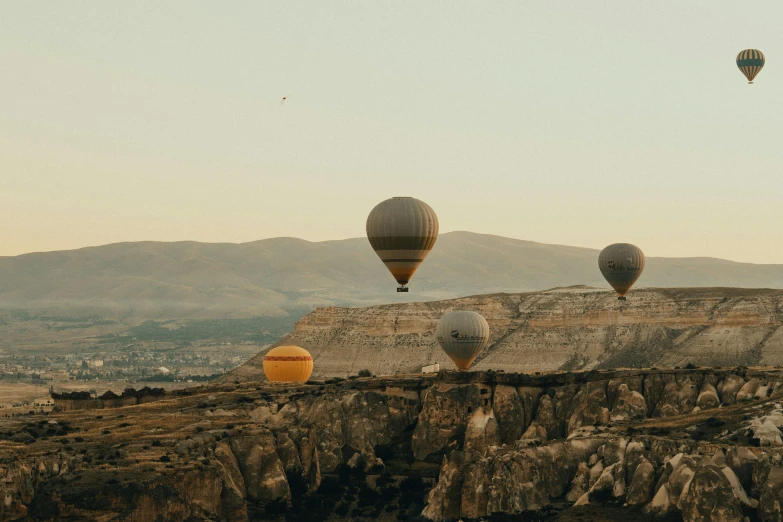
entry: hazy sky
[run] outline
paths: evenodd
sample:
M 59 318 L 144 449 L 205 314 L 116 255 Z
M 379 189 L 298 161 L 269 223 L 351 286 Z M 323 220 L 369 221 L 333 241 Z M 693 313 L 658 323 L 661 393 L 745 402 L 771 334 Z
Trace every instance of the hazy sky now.
M 199 2 L 193 1 L 35 2 L 10 0 L 0 3 L 0 256 L 136 240 L 248 241 L 281 235 L 320 240 L 363 236 L 366 216 L 375 204 L 391 196 L 408 195 L 427 201 L 439 215 L 442 231 L 467 230 L 545 242 L 601 248 L 611 242 L 632 241 L 652 256 L 713 256 L 743 261 L 783 263 L 783 143 L 783 2 L 675 1 L 439 2 Z M 751 46 L 767 55 L 767 65 L 751 87 L 734 65 L 736 53 Z

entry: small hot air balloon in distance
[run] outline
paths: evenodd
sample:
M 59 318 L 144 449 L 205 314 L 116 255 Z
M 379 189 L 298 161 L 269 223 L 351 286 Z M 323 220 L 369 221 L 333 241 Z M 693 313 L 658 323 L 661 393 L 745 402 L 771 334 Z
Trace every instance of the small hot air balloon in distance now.
M 639 278 L 645 266 L 645 256 L 641 249 L 632 244 L 624 243 L 616 243 L 608 246 L 601 251 L 598 260 L 599 268 L 606 279 L 619 295 L 617 300 L 626 301 L 625 295 Z
M 736 59 L 736 63 L 741 72 L 746 76 L 749 84 L 753 84 L 753 80 L 763 67 L 765 63 L 765 56 L 761 51 L 754 49 L 746 49 L 739 53 Z
M 301 347 L 288 345 L 290 346 L 281 346 L 271 349 L 265 356 L 263 360 L 263 371 L 270 382 L 306 382 L 311 376 L 313 369 L 313 359 L 309 352 Z
M 399 284 L 397 292 L 408 292 L 407 285 L 413 275 L 433 247 L 437 239 L 439 228 L 437 216 L 431 207 L 422 201 L 411 197 L 394 197 L 378 204 L 369 214 L 366 225 L 367 237 L 372 247 Z
M 461 371 L 466 371 L 488 343 L 490 331 L 488 323 L 482 315 L 472 311 L 451 311 L 443 316 L 439 321 L 436 328 L 436 338 L 444 351 Z

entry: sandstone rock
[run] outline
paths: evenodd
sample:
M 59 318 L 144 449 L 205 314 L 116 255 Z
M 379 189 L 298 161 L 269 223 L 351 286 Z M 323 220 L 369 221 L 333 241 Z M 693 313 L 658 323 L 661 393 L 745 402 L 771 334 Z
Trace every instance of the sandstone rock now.
M 643 443 L 638 441 L 631 441 L 633 442 L 628 442 L 625 448 L 624 463 L 624 471 L 626 479 L 626 485 L 630 486 L 631 481 L 637 467 L 645 458 L 646 449 Z
M 290 499 L 290 491 L 283 466 L 275 450 L 275 442 L 272 434 L 267 433 L 253 437 L 232 438 L 231 445 L 232 451 L 236 457 L 245 482 L 248 497 L 261 500 Z
M 521 437 L 522 440 L 539 441 L 547 441 L 547 429 L 540 425 L 535 421 L 533 421 L 525 432 Z
M 759 500 L 758 509 L 759 516 L 763 522 L 778 522 L 783 521 L 783 467 L 774 467 L 769 472 Z
M 541 397 L 534 422 L 545 430 L 547 435 L 547 439 L 555 439 L 560 437 L 560 426 L 556 416 L 554 404 L 553 400 L 547 394 Z
M 718 396 L 717 390 L 709 383 L 705 382 L 702 387 L 696 402 L 698 407 L 702 410 L 711 409 L 719 407 L 721 402 Z
M 731 468 L 725 466 L 719 468 L 729 481 L 734 496 L 740 503 L 753 508 L 757 508 L 758 501 L 754 499 L 750 499 L 740 483 L 738 478 Z
M 575 384 L 566 384 L 555 389 L 552 401 L 555 412 L 555 418 L 557 422 L 557 433 L 554 438 L 563 438 L 568 434 L 567 429 L 570 418 L 574 411 L 572 404 L 576 396 L 580 391 L 582 387 Z M 590 387 L 590 393 L 593 393 L 596 387 L 594 383 L 589 383 Z M 604 382 L 599 387 L 605 387 Z
M 619 421 L 640 420 L 645 419 L 647 412 L 647 404 L 645 398 L 639 392 L 630 390 L 626 384 L 621 384 L 617 390 L 617 397 L 613 408 L 610 414 L 610 419 L 615 422 Z
M 573 479 L 568 493 L 565 499 L 571 502 L 575 502 L 589 490 L 590 484 L 590 469 L 584 462 L 580 462 L 578 468 L 578 469 Z
M 760 385 L 760 382 L 758 378 L 751 378 L 748 382 L 743 385 L 741 389 L 737 392 L 736 399 L 737 402 L 752 400 L 756 393 Z
M 589 488 L 593 487 L 603 473 L 605 467 L 603 462 L 604 461 L 600 460 L 594 464 L 590 469 L 589 473 L 588 482 Z
M 428 503 L 422 512 L 422 516 L 435 522 L 441 522 L 447 520 L 460 518 L 461 508 L 461 496 L 464 477 L 463 468 L 465 457 L 464 453 L 460 451 L 453 451 L 448 458 L 444 456 L 443 462 L 437 482 L 428 495 Z
M 499 385 L 496 386 L 493 398 L 493 410 L 497 419 L 499 428 L 500 442 L 508 444 L 518 440 L 525 431 L 529 424 L 526 420 L 526 412 L 524 402 L 515 388 L 510 386 Z M 529 416 L 532 420 L 532 410 Z
M 538 510 L 549 504 L 549 499 L 539 475 L 535 460 L 529 451 L 505 454 L 495 459 L 487 505 L 487 513 L 500 512 L 513 513 L 528 510 Z
M 717 390 L 720 394 L 721 401 L 729 405 L 735 404 L 737 400 L 737 394 L 745 384 L 745 379 L 737 375 L 730 374 L 718 385 Z
M 662 378 L 661 381 L 665 383 L 655 409 L 656 415 L 663 417 L 677 415 L 691 412 L 696 405 L 696 401 L 698 394 L 698 390 L 695 383 L 689 375 L 675 377 L 673 376 L 661 376 L 669 378 Z
M 481 397 L 481 388 L 477 385 L 459 385 L 437 384 L 425 392 L 422 404 L 422 409 L 412 439 L 412 446 L 414 457 L 421 460 L 428 455 L 444 448 L 452 438 L 464 434 L 468 418 L 483 404 Z
M 464 446 L 466 451 L 473 451 L 479 454 L 484 454 L 490 446 L 499 445 L 498 423 L 496 422 L 494 412 L 490 409 L 486 414 L 482 407 L 479 407 L 473 414 L 468 422 L 465 434 Z
M 766 417 L 752 419 L 750 426 L 754 438 L 758 439 L 760 446 L 779 446 L 783 445 L 783 438 L 781 432 L 772 420 Z
M 715 465 L 705 465 L 698 468 L 690 481 L 689 486 L 682 502 L 680 503 L 684 520 L 691 522 L 743 522 L 743 516 L 739 503 L 733 495 L 730 483 L 724 474 Z
M 755 469 L 758 463 L 758 458 L 748 447 L 730 447 L 726 454 L 726 463 L 734 472 L 745 490 L 750 490 L 754 484 L 754 477 Z
M 221 441 L 215 446 L 214 453 L 219 462 L 220 462 L 225 474 L 224 479 L 226 486 L 236 491 L 238 497 L 244 501 L 247 494 L 245 483 L 235 456 L 230 447 L 226 442 Z
M 633 474 L 626 499 L 629 505 L 641 505 L 650 501 L 653 495 L 656 479 L 655 470 L 652 465 L 646 458 L 642 457 L 641 461 L 636 468 Z
M 523 406 L 524 416 L 524 425 L 529 426 L 533 419 L 538 407 L 540 397 L 543 393 L 542 388 L 532 387 L 518 387 L 517 390 Z
M 624 377 L 610 379 L 607 384 L 607 397 L 611 410 L 615 409 L 617 400 L 619 396 L 620 386 L 625 385 L 627 390 L 636 392 L 643 396 L 644 390 L 643 381 L 645 380 L 639 376 L 630 376 Z
M 605 381 L 595 381 L 589 383 L 580 390 L 573 398 L 570 402 L 567 421 L 567 430 L 566 435 L 570 434 L 577 428 L 584 425 L 594 426 L 606 423 L 608 408 L 608 403 L 606 395 L 606 385 Z
M 286 432 L 278 432 L 276 435 L 276 443 L 277 453 L 281 461 L 283 468 L 287 475 L 302 473 L 302 466 L 297 447 Z
M 601 503 L 605 502 L 615 497 L 619 497 L 625 494 L 625 480 L 622 462 L 617 462 L 601 470 L 601 474 L 598 478 L 586 493 L 576 501 L 575 506 L 581 506 L 592 502 Z
M 487 508 L 491 486 L 490 478 L 492 473 L 489 459 L 479 459 L 467 467 L 461 493 L 460 516 L 478 519 L 489 515 Z

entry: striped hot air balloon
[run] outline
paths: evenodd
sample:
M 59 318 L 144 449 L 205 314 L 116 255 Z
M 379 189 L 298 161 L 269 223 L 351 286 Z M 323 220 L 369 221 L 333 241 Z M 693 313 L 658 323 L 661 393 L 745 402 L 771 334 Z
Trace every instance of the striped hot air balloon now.
M 634 245 L 625 243 L 616 243 L 608 246 L 601 251 L 598 260 L 599 268 L 606 279 L 619 295 L 618 299 L 624 301 L 626 294 L 641 275 L 646 263 L 643 251 Z
M 490 332 L 489 326 L 484 316 L 472 311 L 451 311 L 443 316 L 439 321 L 436 328 L 436 338 L 444 351 L 461 371 L 466 371 L 488 343 Z
M 437 239 L 439 228 L 437 216 L 431 207 L 422 201 L 411 197 L 395 197 L 379 203 L 369 214 L 366 225 L 367 236 L 372 247 L 399 284 L 398 292 L 408 292 L 406 286 L 415 272 L 433 247 Z
M 736 59 L 737 66 L 747 79 L 749 84 L 752 84 L 754 79 L 764 66 L 765 62 L 765 56 L 761 51 L 754 49 L 746 49 L 739 53 Z
M 263 371 L 270 382 L 306 382 L 311 376 L 313 369 L 313 359 L 308 351 L 298 346 L 280 346 L 270 350 L 265 356 L 263 360 Z

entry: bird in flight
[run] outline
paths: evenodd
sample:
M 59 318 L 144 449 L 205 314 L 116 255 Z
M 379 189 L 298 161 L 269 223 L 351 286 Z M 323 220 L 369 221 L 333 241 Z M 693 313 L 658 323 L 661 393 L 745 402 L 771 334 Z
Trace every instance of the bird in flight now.
M 282 106 L 286 100 L 290 95 L 285 95 L 287 96 L 283 96 L 280 102 L 280 106 Z

